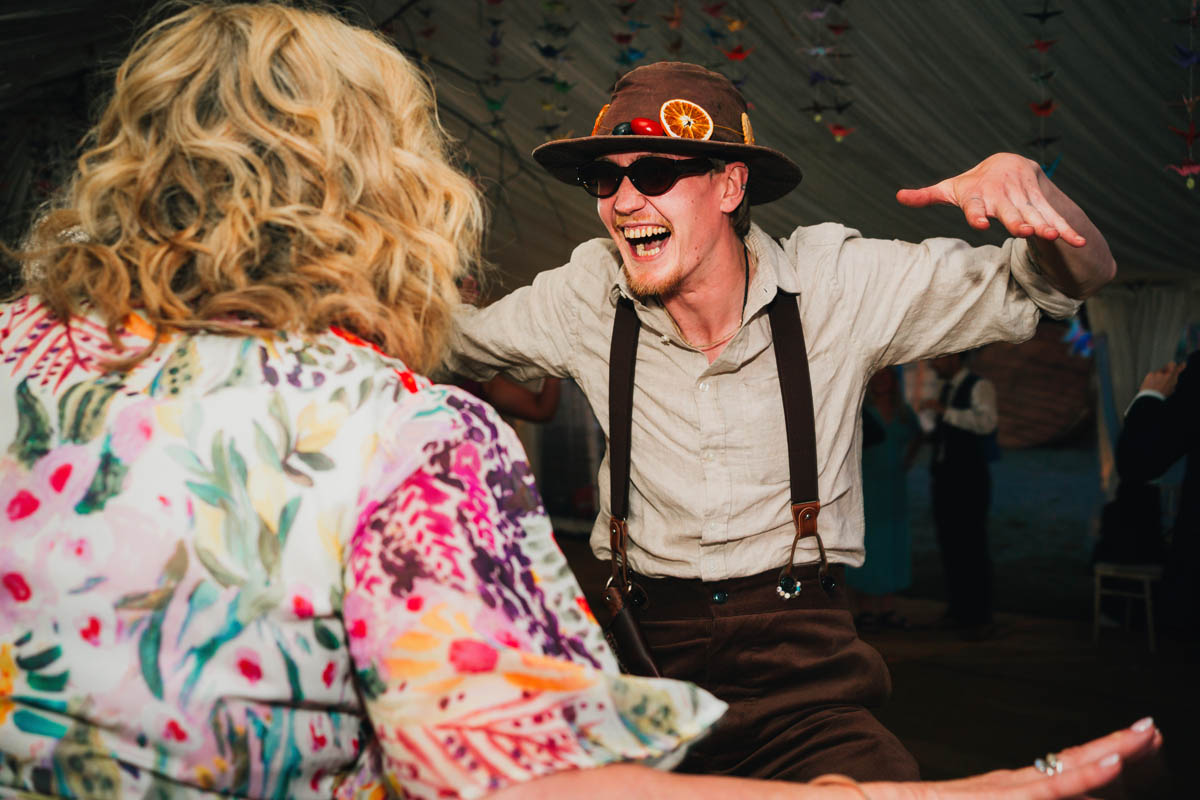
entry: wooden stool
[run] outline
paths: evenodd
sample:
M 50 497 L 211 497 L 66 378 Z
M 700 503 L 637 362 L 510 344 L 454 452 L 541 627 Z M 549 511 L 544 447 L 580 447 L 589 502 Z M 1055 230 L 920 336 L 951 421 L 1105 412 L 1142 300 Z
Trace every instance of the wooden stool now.
M 1145 608 L 1147 631 L 1150 651 L 1155 652 L 1155 635 L 1152 606 L 1152 584 L 1162 578 L 1163 566 L 1156 564 L 1128 564 L 1099 562 L 1094 565 L 1094 610 L 1093 641 L 1097 642 L 1099 638 L 1101 596 L 1105 594 L 1143 600 Z M 1140 582 L 1142 591 L 1134 591 L 1124 588 L 1111 588 L 1104 585 L 1105 577 L 1130 582 Z M 1128 627 L 1129 617 L 1127 605 L 1125 623 Z

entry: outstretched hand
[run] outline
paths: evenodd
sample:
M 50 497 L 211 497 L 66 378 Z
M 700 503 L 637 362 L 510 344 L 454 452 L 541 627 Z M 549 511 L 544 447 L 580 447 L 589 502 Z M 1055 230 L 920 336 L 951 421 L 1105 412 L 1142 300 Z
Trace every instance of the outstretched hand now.
M 970 227 L 983 230 L 990 226 L 989 218 L 995 218 L 1003 224 L 1011 235 L 1024 238 L 1035 236 L 1050 241 L 1060 238 L 1073 247 L 1083 247 L 1087 240 L 1073 228 L 1047 198 L 1043 183 L 1050 184 L 1038 164 L 1030 159 L 1012 153 L 1000 153 L 989 157 L 970 170 L 931 186 L 917 189 L 904 189 L 897 192 L 896 198 L 903 205 L 918 208 L 936 204 L 947 204 L 960 207 Z
M 991 800 L 1055 800 L 1059 798 L 1089 798 L 1092 792 L 1118 780 L 1126 763 L 1138 761 L 1156 753 L 1161 746 L 1162 736 L 1148 717 L 1132 727 L 1063 751 L 1057 754 L 1062 763 L 1062 770 L 1056 774 L 1043 774 L 1032 766 L 1014 770 L 1000 770 L 960 780 L 940 782 L 903 784 L 866 784 L 865 788 L 872 799 L 887 800 L 966 800 L 970 798 L 987 798 Z

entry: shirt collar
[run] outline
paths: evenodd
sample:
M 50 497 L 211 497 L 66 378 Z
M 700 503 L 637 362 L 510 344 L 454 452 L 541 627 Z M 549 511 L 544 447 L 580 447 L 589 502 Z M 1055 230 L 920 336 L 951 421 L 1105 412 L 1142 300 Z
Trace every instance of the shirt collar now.
M 797 273 L 787 261 L 786 255 L 781 246 L 753 222 L 745 241 L 755 265 L 748 296 L 745 318 L 749 320 L 760 310 L 772 301 L 779 291 L 793 295 L 801 293 Z

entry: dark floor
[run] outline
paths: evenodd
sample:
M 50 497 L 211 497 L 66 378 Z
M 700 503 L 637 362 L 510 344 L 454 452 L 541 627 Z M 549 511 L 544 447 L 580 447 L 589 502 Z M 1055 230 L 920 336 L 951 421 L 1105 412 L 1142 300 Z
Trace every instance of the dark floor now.
M 1010 613 L 998 614 L 998 636 L 986 642 L 971 643 L 931 627 L 945 608 L 937 601 L 901 598 L 901 609 L 917 627 L 910 631 L 863 635 L 884 654 L 893 675 L 893 697 L 877 715 L 915 754 L 927 779 L 950 778 L 997 768 L 1027 764 L 1032 757 L 1124 727 L 1147 715 L 1152 715 L 1165 735 L 1165 773 L 1131 797 L 1182 797 L 1195 795 L 1173 789 L 1169 775 L 1181 776 L 1200 743 L 1195 724 L 1200 705 L 1200 689 L 1195 682 L 1200 647 L 1160 637 L 1157 653 L 1150 654 L 1144 631 L 1102 628 L 1099 642 L 1093 645 L 1090 622 Z
M 1092 642 L 1089 520 L 1099 496 L 1090 475 L 1078 471 L 1088 454 L 1006 454 L 1007 468 L 998 470 L 996 484 L 999 496 L 1009 498 L 993 513 L 992 548 L 997 568 L 997 637 L 973 644 L 933 625 L 942 613 L 940 567 L 927 523 L 920 475 L 913 477 L 914 587 L 899 602 L 913 629 L 862 635 L 882 652 L 893 674 L 893 697 L 877 715 L 916 755 L 926 779 L 959 777 L 992 769 L 1025 765 L 1038 755 L 1105 734 L 1152 714 L 1165 736 L 1163 764 L 1129 797 L 1168 798 L 1195 796 L 1193 780 L 1183 787 L 1183 774 L 1200 747 L 1200 645 L 1160 635 L 1157 653 L 1150 654 L 1144 628 L 1103 627 L 1098 645 Z M 563 535 L 560 542 L 594 607 L 608 567 L 594 558 L 581 537 Z

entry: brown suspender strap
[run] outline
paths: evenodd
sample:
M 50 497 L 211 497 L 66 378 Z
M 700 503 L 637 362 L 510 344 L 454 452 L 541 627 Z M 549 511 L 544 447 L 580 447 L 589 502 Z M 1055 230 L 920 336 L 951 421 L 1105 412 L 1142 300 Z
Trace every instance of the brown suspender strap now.
M 630 482 L 631 438 L 634 380 L 640 325 L 632 300 L 622 295 L 618 299 L 610 349 L 609 372 L 609 452 L 611 516 L 610 521 L 610 542 L 612 554 L 612 583 L 624 589 L 629 589 L 628 567 L 625 559 Z
M 778 593 L 786 599 L 800 592 L 800 584 L 792 574 L 795 551 L 801 538 L 815 537 L 818 545 L 820 582 L 827 591 L 832 590 L 835 584 L 829 572 L 827 559 L 817 525 L 820 508 L 817 474 L 815 419 L 811 381 L 802 325 L 799 315 L 797 297 L 779 292 L 767 307 L 783 405 L 790 475 L 791 511 L 795 533 L 788 561 L 780 574 Z
M 791 498 L 793 505 L 817 502 L 818 498 L 815 422 L 812 389 L 803 330 L 798 311 L 798 302 L 795 296 L 778 293 L 768 309 L 783 405 L 790 472 Z
M 626 523 L 629 503 L 633 385 L 640 324 L 631 300 L 622 296 L 618 300 L 610 350 L 609 419 L 609 461 L 611 484 L 610 540 L 612 575 L 602 595 L 610 616 L 605 632 L 623 670 L 636 675 L 662 677 L 634 614 L 634 608 L 645 602 L 645 593 L 630 580 L 626 551 L 628 534 Z

